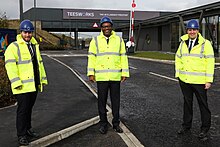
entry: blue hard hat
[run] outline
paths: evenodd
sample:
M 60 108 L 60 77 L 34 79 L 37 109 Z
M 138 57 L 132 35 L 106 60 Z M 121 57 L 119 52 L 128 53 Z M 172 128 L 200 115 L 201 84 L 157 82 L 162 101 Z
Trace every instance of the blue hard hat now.
M 186 29 L 199 29 L 199 25 L 197 20 L 194 19 L 190 20 L 187 24 Z
M 112 26 L 113 24 L 113 23 L 111 19 L 109 17 L 105 16 L 101 18 L 100 22 L 100 26 L 102 26 L 103 23 L 107 23 L 105 22 L 111 23 Z
M 33 32 L 34 31 L 34 27 L 30 20 L 23 20 L 20 24 L 20 30 L 23 31 L 28 31 Z

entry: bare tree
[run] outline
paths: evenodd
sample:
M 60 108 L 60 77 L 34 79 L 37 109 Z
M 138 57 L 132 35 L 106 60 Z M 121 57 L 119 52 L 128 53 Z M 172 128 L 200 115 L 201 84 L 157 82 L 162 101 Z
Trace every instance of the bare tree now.
M 2 13 L 0 11 L 0 28 L 8 28 L 8 23 L 7 19 L 6 12 Z

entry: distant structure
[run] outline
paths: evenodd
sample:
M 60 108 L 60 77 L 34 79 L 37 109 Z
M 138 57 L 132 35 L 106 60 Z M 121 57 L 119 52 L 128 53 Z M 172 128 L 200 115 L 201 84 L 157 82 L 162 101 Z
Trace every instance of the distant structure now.
M 216 56 L 218 56 L 220 51 L 220 2 L 216 2 L 205 5 L 173 13 L 170 13 L 166 15 L 162 15 L 147 19 L 143 21 L 135 23 L 134 29 L 135 51 L 159 51 L 172 52 L 176 52 L 178 47 L 181 35 L 185 33 L 185 24 L 191 19 L 197 19 L 200 23 L 201 28 L 200 29 L 201 34 L 211 41 L 213 45 L 214 51 Z M 122 30 L 123 34 L 123 38 L 125 38 L 130 34 L 128 34 L 130 26 L 128 25 L 117 28 L 118 30 Z
M 100 30 L 98 27 L 100 19 L 104 16 L 109 16 L 114 22 L 114 28 L 117 28 L 128 25 L 130 22 L 130 11 L 118 10 L 95 10 L 88 9 L 90 10 L 84 9 L 67 9 L 45 8 L 32 8 L 25 12 L 24 11 L 23 18 L 25 19 L 29 19 L 33 21 L 35 21 L 34 20 L 42 22 L 40 24 L 41 29 L 44 30 L 52 32 L 74 32 L 75 39 L 76 38 L 78 38 L 78 32 L 99 32 Z M 164 12 L 154 11 L 135 11 L 135 23 L 140 22 L 144 20 L 160 16 L 168 13 Z M 78 46 L 78 42 L 76 39 L 75 42 L 76 46 Z M 121 31 L 119 28 L 117 31 Z M 128 36 L 125 38 L 128 39 Z

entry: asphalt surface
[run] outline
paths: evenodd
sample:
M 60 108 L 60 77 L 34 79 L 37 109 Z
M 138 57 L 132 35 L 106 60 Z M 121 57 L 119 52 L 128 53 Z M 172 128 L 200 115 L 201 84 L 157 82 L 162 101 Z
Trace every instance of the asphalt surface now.
M 45 87 L 44 92 L 39 94 L 33 110 L 32 120 L 33 124 L 33 129 L 40 134 L 40 137 L 45 137 L 53 133 L 55 133 L 64 129 L 75 125 L 85 121 L 98 116 L 97 107 L 97 99 L 85 85 L 67 68 L 56 61 L 44 55 L 43 58 L 48 78 L 49 85 Z M 14 147 L 18 146 L 16 132 L 15 124 L 16 114 L 16 105 L 8 108 L 2 109 L 0 111 L 0 147 Z M 125 144 L 116 133 L 112 132 L 107 136 L 114 136 L 113 144 L 117 143 Z M 98 126 L 94 126 L 96 129 L 85 131 L 91 134 L 99 134 L 98 130 Z M 86 135 L 85 138 L 81 143 L 84 144 L 84 142 L 89 144 L 94 142 L 94 140 L 90 140 Z M 40 145 L 32 144 L 32 146 L 42 146 Z M 31 140 L 34 141 L 40 139 L 40 138 Z M 102 142 L 97 145 L 102 146 Z M 81 147 L 80 143 L 77 144 Z
M 182 136 L 178 136 L 176 132 L 181 126 L 182 120 L 182 110 L 183 100 L 180 88 L 174 77 L 174 65 L 171 63 L 166 63 L 149 61 L 129 58 L 130 72 L 131 76 L 121 87 L 121 118 L 122 122 L 144 146 L 149 147 L 216 147 L 220 146 L 220 119 L 219 115 L 220 109 L 219 105 L 220 101 L 219 97 L 220 93 L 220 68 L 216 65 L 215 76 L 215 81 L 208 93 L 209 106 L 212 113 L 212 125 L 209 134 L 208 140 L 202 141 L 197 138 L 199 132 L 200 122 L 200 114 L 196 98 L 194 100 L 194 113 L 192 133 Z M 82 82 L 66 67 L 58 62 L 60 62 L 66 65 L 79 75 L 92 89 L 96 90 L 96 85 L 89 83 L 86 74 L 87 57 L 85 56 L 86 50 L 65 51 L 43 52 L 49 56 L 44 56 L 44 62 L 49 80 L 49 85 L 45 87 L 45 91 L 39 95 L 33 111 L 33 126 L 36 131 L 40 133 L 41 137 L 44 137 L 68 127 L 73 126 L 97 116 L 97 102 L 96 98 Z M 51 147 L 94 146 L 112 147 L 117 146 L 127 146 L 122 138 L 109 127 L 109 131 L 105 136 L 98 133 L 98 124 L 95 123 L 86 129 L 75 133 L 69 137 L 51 145 Z M 16 106 L 6 109 L 0 110 L 0 146 L 7 146 L 12 147 L 17 145 L 17 141 L 15 127 L 15 120 Z M 171 78 L 171 80 L 163 77 L 154 75 L 157 74 Z

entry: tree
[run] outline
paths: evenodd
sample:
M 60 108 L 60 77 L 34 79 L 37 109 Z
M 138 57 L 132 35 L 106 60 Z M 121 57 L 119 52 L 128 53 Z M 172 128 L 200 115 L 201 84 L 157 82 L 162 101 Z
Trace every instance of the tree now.
M 8 23 L 7 19 L 6 12 L 3 13 L 3 15 L 0 11 L 0 28 L 8 28 Z

